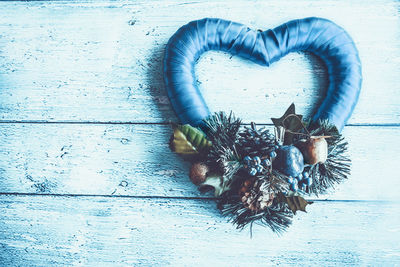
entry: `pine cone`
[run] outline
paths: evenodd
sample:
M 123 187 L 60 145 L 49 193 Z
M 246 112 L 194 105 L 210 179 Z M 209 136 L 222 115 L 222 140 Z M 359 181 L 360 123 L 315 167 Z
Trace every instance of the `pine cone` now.
M 276 194 L 270 191 L 265 181 L 261 180 L 253 179 L 246 179 L 242 184 L 240 188 L 239 193 L 242 202 L 245 207 L 257 213 L 269 207 L 273 204 L 273 200 Z
M 245 126 L 245 129 L 239 133 L 238 144 L 237 142 L 238 149 L 242 155 L 259 156 L 264 156 L 269 155 L 270 152 L 274 150 L 275 142 L 274 136 L 270 134 L 268 130 L 264 128 L 257 129 L 255 123 L 252 123 L 250 128 Z

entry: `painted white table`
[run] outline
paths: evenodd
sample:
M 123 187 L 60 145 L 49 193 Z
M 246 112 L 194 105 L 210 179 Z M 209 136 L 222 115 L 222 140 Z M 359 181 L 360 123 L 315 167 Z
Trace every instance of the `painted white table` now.
M 400 132 L 400 3 L 394 0 L 310 1 L 226 1 L 121 1 L 81 0 L 77 1 L 23 2 L 0 2 L 0 262 L 2 266 L 41 266 L 80 265 L 84 266 L 155 265 L 191 266 L 198 265 L 245 266 L 270 265 L 400 265 L 400 178 L 399 174 Z M 239 232 L 221 216 L 210 196 L 200 194 L 187 177 L 189 165 L 169 151 L 167 143 L 171 132 L 168 122 L 176 120 L 165 93 L 162 80 L 162 64 L 163 50 L 169 37 L 184 23 L 207 16 L 219 17 L 244 23 L 255 29 L 267 29 L 292 19 L 313 16 L 325 17 L 344 27 L 355 40 L 363 65 L 364 82 L 359 104 L 343 133 L 349 141 L 353 164 L 351 179 L 309 207 L 308 213 L 299 214 L 287 233 L 277 237 L 266 228 L 255 227 L 252 240 L 247 230 Z M 325 69 L 319 59 L 309 54 L 298 53 L 289 55 L 268 69 L 222 53 L 210 52 L 201 58 L 196 68 L 199 84 L 212 110 L 233 111 L 245 121 L 270 124 L 269 118 L 280 116 L 291 102 L 295 102 L 300 113 L 310 115 L 324 96 L 327 85 Z

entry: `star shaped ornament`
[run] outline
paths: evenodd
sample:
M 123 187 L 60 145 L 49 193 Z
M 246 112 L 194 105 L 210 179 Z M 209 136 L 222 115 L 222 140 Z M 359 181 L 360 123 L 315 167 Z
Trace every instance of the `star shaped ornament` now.
M 271 118 L 272 121 L 275 127 L 283 127 L 286 131 L 284 140 L 284 144 L 291 144 L 293 138 L 293 134 L 290 132 L 296 132 L 303 128 L 302 120 L 303 116 L 299 114 L 295 114 L 295 106 L 293 102 L 286 111 L 285 113 L 282 117 L 278 118 Z

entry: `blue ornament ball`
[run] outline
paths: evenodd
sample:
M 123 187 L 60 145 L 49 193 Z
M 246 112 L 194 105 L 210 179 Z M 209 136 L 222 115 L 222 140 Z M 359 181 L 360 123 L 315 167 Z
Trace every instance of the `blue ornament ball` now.
M 301 182 L 300 189 L 304 191 L 306 190 L 306 184 L 302 183 Z
M 246 158 L 245 156 L 243 160 L 246 165 L 250 165 L 250 164 L 252 160 L 250 156 L 246 156 Z
M 294 184 L 295 183 L 295 179 L 291 177 L 288 178 L 288 183 L 290 184 Z
M 265 167 L 269 167 L 271 165 L 271 161 L 269 159 L 265 159 L 262 161 L 262 165 Z
M 251 176 L 255 176 L 257 173 L 257 169 L 253 167 L 248 170 L 250 171 L 248 171 Z
M 294 191 L 297 191 L 298 189 L 298 185 L 296 182 L 295 184 L 291 184 L 290 188 Z
M 254 165 L 256 165 L 256 166 L 260 164 L 261 164 L 261 160 L 260 157 L 256 156 L 253 158 Z
M 256 169 L 258 173 L 261 173 L 263 171 L 263 167 L 261 165 L 257 165 L 259 166 L 256 166 Z
M 274 167 L 275 167 L 284 174 L 288 176 L 297 177 L 303 172 L 304 168 L 304 161 L 303 156 L 299 149 L 292 145 L 285 145 L 287 146 L 282 146 L 276 151 L 277 155 L 273 163 Z

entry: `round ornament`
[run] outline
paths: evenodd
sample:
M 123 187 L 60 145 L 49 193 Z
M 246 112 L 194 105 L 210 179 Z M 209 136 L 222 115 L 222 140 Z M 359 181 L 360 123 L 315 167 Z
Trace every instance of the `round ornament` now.
M 314 165 L 317 163 L 323 163 L 327 160 L 328 152 L 328 144 L 324 136 L 316 137 L 311 136 L 308 140 L 301 140 L 297 145 L 301 151 L 302 155 L 303 153 L 305 163 L 309 164 Z
M 283 146 L 277 149 L 277 155 L 275 161 L 274 159 L 274 164 L 278 170 L 280 170 L 284 174 L 291 177 L 297 177 L 303 173 L 304 167 L 304 162 L 303 155 L 297 147 L 291 145 L 289 146 Z
M 191 167 L 189 176 L 191 181 L 196 185 L 198 185 L 204 182 L 205 182 L 206 179 L 209 171 L 209 168 L 205 163 L 199 162 L 195 163 L 191 166 Z

